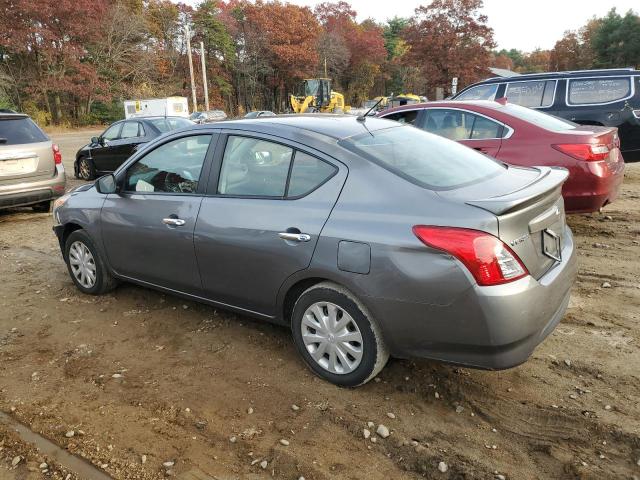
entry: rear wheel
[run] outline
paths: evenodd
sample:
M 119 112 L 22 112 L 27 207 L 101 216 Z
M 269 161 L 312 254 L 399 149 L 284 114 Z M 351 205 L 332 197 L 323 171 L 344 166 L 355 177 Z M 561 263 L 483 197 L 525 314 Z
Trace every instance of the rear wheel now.
M 328 282 L 323 282 L 308 289 L 298 298 L 292 313 L 292 331 L 295 344 L 303 358 L 312 371 L 322 378 L 340 386 L 354 387 L 365 383 L 378 374 L 387 362 L 389 355 L 380 329 L 365 307 L 351 293 L 341 286 Z
M 76 230 L 70 234 L 65 243 L 65 258 L 70 276 L 78 289 L 87 294 L 97 295 L 105 293 L 111 290 L 117 286 L 117 280 L 111 275 L 90 238 L 84 230 Z
M 32 205 L 33 212 L 34 211 L 40 213 L 47 213 L 50 211 L 51 207 L 51 201 L 47 201 L 39 203 Z
M 95 179 L 96 174 L 95 173 L 95 169 L 92 161 L 85 157 L 81 157 L 78 161 L 78 178 L 89 181 Z

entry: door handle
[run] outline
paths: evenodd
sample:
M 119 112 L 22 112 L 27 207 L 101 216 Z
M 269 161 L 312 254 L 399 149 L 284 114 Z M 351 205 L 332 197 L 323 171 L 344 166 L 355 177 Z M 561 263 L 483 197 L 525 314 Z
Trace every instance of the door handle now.
M 170 226 L 182 226 L 186 224 L 185 220 L 177 218 L 167 217 L 169 218 L 163 218 L 162 223 L 163 223 Z
M 280 238 L 285 240 L 299 242 L 306 242 L 310 241 L 311 237 L 310 235 L 303 233 L 302 233 L 281 232 L 278 234 Z

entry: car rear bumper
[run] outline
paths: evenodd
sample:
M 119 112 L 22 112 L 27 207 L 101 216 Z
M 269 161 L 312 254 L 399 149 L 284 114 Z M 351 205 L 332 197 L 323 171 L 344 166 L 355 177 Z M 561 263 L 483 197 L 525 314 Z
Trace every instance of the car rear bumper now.
M 64 168 L 61 164 L 57 165 L 55 174 L 51 177 L 44 179 L 40 179 L 33 181 L 28 180 L 22 183 L 6 185 L 0 185 L 0 208 L 4 208 L 30 205 L 52 200 L 64 194 L 66 186 L 66 180 Z
M 603 171 L 600 162 L 587 163 L 587 167 L 578 175 L 572 174 L 563 189 L 563 195 L 565 202 L 565 212 L 570 213 L 589 213 L 597 211 L 616 200 L 618 196 L 624 177 L 624 164 L 622 160 L 610 168 L 608 167 Z
M 527 360 L 533 351 L 554 329 L 563 317 L 569 302 L 570 290 L 576 278 L 576 257 L 572 235 L 567 228 L 567 237 L 562 253 L 562 260 L 538 280 L 530 276 L 504 285 L 487 287 L 473 286 L 461 297 L 447 305 L 428 305 L 391 300 L 370 299 L 371 309 L 380 322 L 392 355 L 400 357 L 421 357 L 478 368 L 491 369 L 506 369 L 520 364 Z

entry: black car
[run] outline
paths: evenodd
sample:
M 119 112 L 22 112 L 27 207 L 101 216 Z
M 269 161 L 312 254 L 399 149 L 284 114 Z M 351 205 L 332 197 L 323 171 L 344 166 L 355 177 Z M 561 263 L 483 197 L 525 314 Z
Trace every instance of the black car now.
M 76 178 L 91 180 L 104 173 L 113 172 L 141 145 L 167 132 L 193 125 L 193 121 L 180 117 L 145 117 L 118 121 L 109 126 L 99 137 L 93 137 L 88 145 L 83 146 L 77 153 L 74 165 L 74 171 Z
M 492 78 L 472 85 L 464 89 L 452 99 L 459 100 L 490 100 L 506 97 L 509 102 L 537 109 L 583 125 L 594 125 L 618 127 L 623 157 L 627 161 L 640 161 L 640 71 L 630 68 L 619 69 L 591 70 L 519 75 L 507 78 Z

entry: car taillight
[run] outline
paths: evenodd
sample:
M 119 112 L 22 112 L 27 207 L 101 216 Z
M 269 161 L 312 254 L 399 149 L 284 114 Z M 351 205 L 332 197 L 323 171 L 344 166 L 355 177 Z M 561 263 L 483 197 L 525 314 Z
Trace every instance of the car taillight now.
M 54 159 L 55 164 L 57 165 L 62 163 L 62 156 L 58 145 L 56 144 L 52 144 L 52 148 Z
M 446 252 L 460 260 L 471 273 L 479 285 L 484 286 L 498 285 L 514 281 L 528 275 L 528 271 L 514 252 L 498 238 L 485 232 L 462 228 L 418 225 L 413 227 L 413 233 L 427 246 Z
M 609 146 L 605 144 L 558 144 L 551 146 L 559 151 L 579 160 L 592 161 L 599 161 L 606 160 L 610 152 Z

